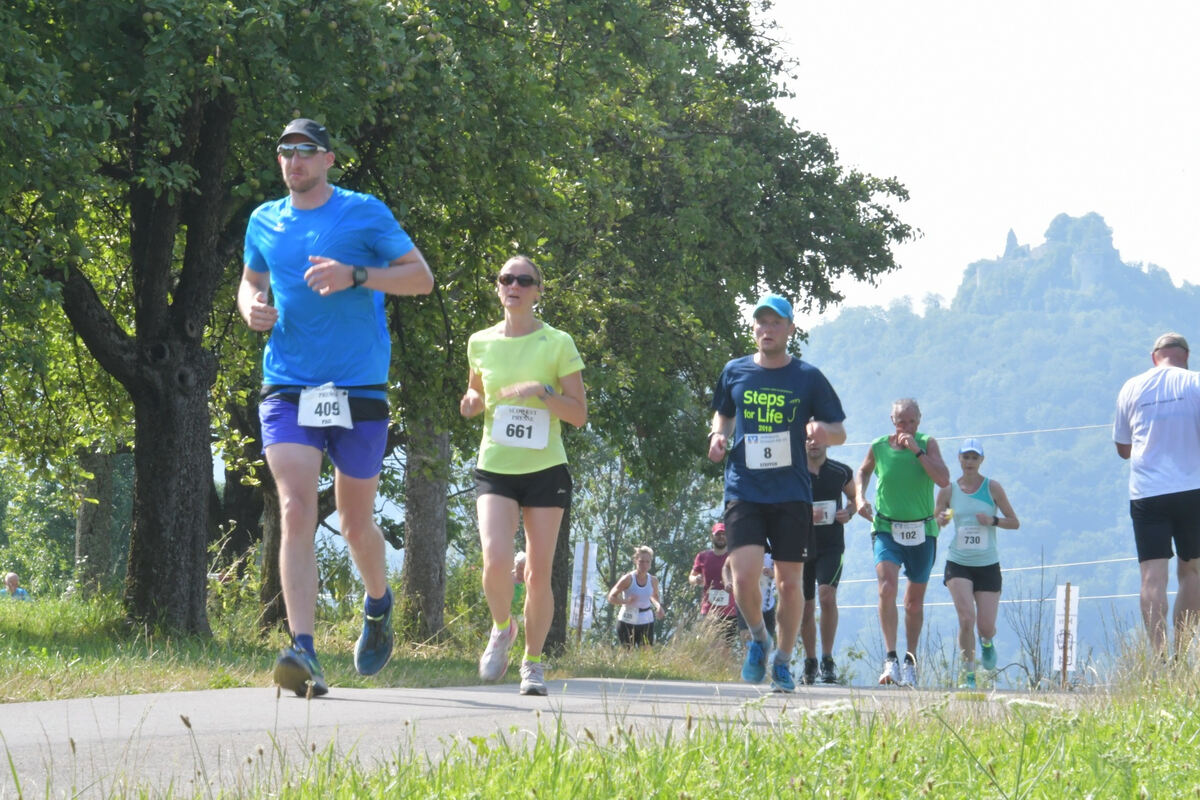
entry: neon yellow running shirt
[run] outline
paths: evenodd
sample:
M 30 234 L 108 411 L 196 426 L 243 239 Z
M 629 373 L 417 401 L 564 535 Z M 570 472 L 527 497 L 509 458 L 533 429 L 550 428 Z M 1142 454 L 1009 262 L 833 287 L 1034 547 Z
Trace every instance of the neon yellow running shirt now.
M 562 391 L 561 377 L 583 370 L 583 362 L 570 335 L 543 323 L 541 328 L 522 337 L 505 337 L 502 326 L 494 326 L 477 332 L 469 338 L 467 349 L 469 367 L 481 378 L 484 389 L 485 407 L 482 436 L 477 465 L 479 469 L 504 474 L 528 474 L 568 462 L 561 435 L 561 421 L 551 413 L 546 447 L 533 449 L 500 443 L 492 438 L 497 406 L 517 406 L 546 411 L 546 404 L 538 397 L 499 399 L 499 391 L 506 386 L 527 381 L 549 384 L 557 393 Z

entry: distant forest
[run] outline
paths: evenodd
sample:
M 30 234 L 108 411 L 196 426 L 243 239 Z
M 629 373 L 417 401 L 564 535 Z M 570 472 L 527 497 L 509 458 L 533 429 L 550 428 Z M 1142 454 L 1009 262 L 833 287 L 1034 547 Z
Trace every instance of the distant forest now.
M 948 307 L 938 298 L 926 298 L 919 313 L 905 300 L 886 308 L 847 308 L 834 320 L 811 329 L 801 357 L 821 368 L 835 386 L 847 413 L 848 444 L 830 451 L 830 456 L 857 468 L 871 439 L 888 432 L 891 400 L 915 396 L 924 412 L 921 430 L 938 438 L 952 475 L 957 477 L 957 447 L 966 436 L 982 436 L 987 456 L 982 472 L 1002 482 L 1022 524 L 1020 530 L 1001 535 L 1002 568 L 1033 568 L 1005 572 L 1005 599 L 1053 598 L 1055 584 L 1070 581 L 1082 591 L 1079 659 L 1105 664 L 1140 633 L 1137 598 L 1139 583 L 1128 513 L 1128 465 L 1117 457 L 1110 436 L 1116 393 L 1127 378 L 1150 367 L 1150 346 L 1157 335 L 1171 329 L 1200 340 L 1194 327 L 1200 290 L 1189 284 L 1177 288 L 1162 268 L 1122 262 L 1104 220 L 1095 213 L 1076 218 L 1061 214 L 1052 221 L 1040 246 L 1020 245 L 1010 230 L 1002 256 L 970 263 Z M 878 649 L 873 572 L 867 523 L 859 518 L 848 527 L 843 606 L 867 605 L 843 612 L 838 648 L 864 647 L 868 672 Z M 938 573 L 929 586 L 928 609 L 925 628 L 948 655 L 954 648 L 955 616 Z M 1005 621 L 1019 606 L 1005 606 L 1001 613 L 1001 661 L 1017 660 L 1015 633 Z M 935 573 L 941 572 L 946 550 L 941 547 Z M 1024 603 L 1027 622 L 1034 606 Z

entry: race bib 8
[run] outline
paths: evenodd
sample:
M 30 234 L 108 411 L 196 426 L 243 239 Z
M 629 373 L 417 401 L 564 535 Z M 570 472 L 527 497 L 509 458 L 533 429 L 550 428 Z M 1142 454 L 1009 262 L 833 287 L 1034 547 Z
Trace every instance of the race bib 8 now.
M 335 388 L 334 383 L 327 383 L 321 386 L 302 389 L 299 400 L 298 413 L 298 424 L 309 427 L 329 427 L 336 426 L 349 429 L 353 427 L 347 390 Z
M 749 469 L 766 469 L 788 467 L 792 465 L 792 457 L 790 441 L 790 430 L 772 433 L 745 434 L 744 440 L 746 464 Z
M 919 546 L 925 542 L 925 520 L 909 522 L 891 521 L 891 531 L 893 539 L 896 543 L 906 546 Z
M 956 542 L 956 547 L 961 550 L 968 551 L 978 551 L 987 549 L 986 540 L 982 526 L 975 524 L 961 524 L 957 527 Z
M 837 509 L 837 502 L 834 500 L 823 500 L 821 501 L 814 501 L 813 505 L 814 515 L 814 525 L 832 525 L 835 521 L 835 516 Z
M 550 412 L 544 408 L 502 405 L 495 409 L 493 421 L 492 438 L 494 442 L 510 446 L 537 450 L 544 449 L 548 443 L 550 424 Z

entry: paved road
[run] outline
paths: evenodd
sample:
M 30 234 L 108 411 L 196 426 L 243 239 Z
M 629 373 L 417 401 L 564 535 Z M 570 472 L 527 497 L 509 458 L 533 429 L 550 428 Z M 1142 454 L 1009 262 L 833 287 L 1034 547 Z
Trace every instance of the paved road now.
M 901 689 L 851 689 L 840 687 L 803 687 L 793 695 L 772 695 L 762 685 L 576 678 L 549 682 L 549 698 L 520 697 L 514 684 L 436 689 L 334 689 L 329 696 L 310 702 L 266 687 L 136 695 L 0 705 L 0 735 L 11 769 L 0 768 L 0 795 L 105 797 L 126 796 L 135 787 L 171 787 L 188 796 L 206 782 L 228 788 L 256 779 L 284 762 L 293 768 L 311 752 L 333 751 L 368 766 L 403 755 L 428 754 L 439 757 L 475 737 L 502 737 L 514 745 L 527 741 L 539 730 L 552 730 L 561 722 L 571 738 L 586 736 L 585 728 L 602 740 L 617 726 L 647 734 L 707 721 L 743 720 L 765 725 L 785 713 L 839 706 L 871 709 L 925 704 L 945 695 Z

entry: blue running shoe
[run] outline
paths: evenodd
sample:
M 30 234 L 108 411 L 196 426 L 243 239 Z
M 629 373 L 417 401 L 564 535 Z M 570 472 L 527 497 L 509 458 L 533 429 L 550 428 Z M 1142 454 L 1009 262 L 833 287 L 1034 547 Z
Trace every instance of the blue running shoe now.
M 354 659 L 355 668 L 360 675 L 368 676 L 378 673 L 389 660 L 393 649 L 394 635 L 390 621 L 392 606 L 382 615 L 375 617 L 364 614 L 364 622 L 362 632 L 355 648 Z
M 293 691 L 298 697 L 308 697 L 310 685 L 312 696 L 317 697 L 327 694 L 329 690 L 317 657 L 293 646 L 283 650 L 276 662 L 274 670 L 274 682 L 281 687 Z
M 981 663 L 984 669 L 991 670 L 995 669 L 997 662 L 997 651 L 994 642 L 986 642 L 981 647 Z
M 748 646 L 741 672 L 741 676 L 744 681 L 751 683 L 759 683 L 764 679 L 766 672 L 766 654 L 767 648 L 759 642 L 752 640 Z
M 772 691 L 777 692 L 790 693 L 795 691 L 795 683 L 792 676 L 789 664 L 775 662 L 772 667 L 772 676 L 771 685 Z

